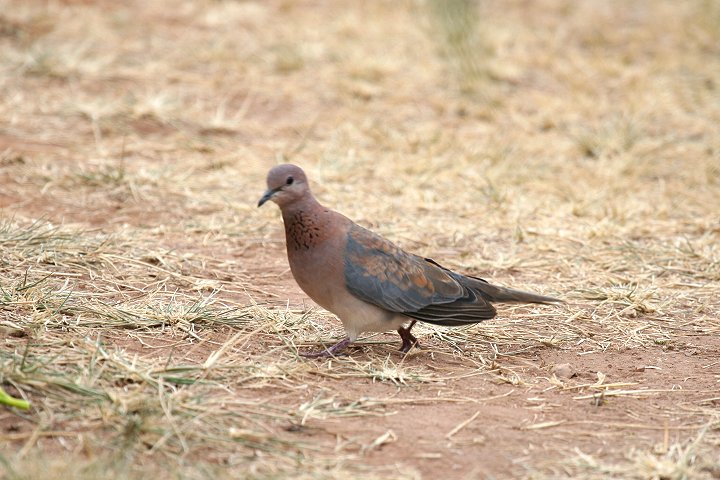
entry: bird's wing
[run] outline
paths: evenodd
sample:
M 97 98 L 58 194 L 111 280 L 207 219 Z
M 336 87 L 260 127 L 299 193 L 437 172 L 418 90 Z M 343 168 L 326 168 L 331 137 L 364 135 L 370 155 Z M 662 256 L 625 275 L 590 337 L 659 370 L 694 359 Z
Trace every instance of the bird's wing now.
M 353 225 L 349 231 L 344 261 L 344 273 L 346 285 L 349 291 L 358 298 L 390 311 L 400 313 L 422 321 L 444 325 L 460 325 L 477 322 L 494 317 L 496 312 L 493 306 L 475 291 L 467 288 L 454 278 L 451 272 L 440 267 L 433 262 L 405 252 L 389 241 L 357 225 Z

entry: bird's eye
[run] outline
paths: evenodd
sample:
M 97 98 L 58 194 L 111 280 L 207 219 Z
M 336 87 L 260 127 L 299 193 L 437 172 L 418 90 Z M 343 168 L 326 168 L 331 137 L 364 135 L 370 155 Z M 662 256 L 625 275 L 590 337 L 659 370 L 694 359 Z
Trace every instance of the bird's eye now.
M 287 178 L 286 183 L 288 185 L 292 185 L 294 181 L 294 178 L 291 176 Z

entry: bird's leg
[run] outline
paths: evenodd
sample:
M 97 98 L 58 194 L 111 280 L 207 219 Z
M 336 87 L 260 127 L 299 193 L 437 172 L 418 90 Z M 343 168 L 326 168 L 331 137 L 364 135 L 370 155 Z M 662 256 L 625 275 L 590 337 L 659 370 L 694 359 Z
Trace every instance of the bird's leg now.
M 301 356 L 308 358 L 321 358 L 333 356 L 337 352 L 342 350 L 352 343 L 349 338 L 346 338 L 331 347 L 319 352 L 306 353 L 302 353 Z
M 419 343 L 416 337 L 411 334 L 411 329 L 415 324 L 417 320 L 412 320 L 408 327 L 401 327 L 397 330 L 402 339 L 402 344 L 400 348 L 400 351 L 407 353 L 413 346 L 417 346 L 419 349 Z

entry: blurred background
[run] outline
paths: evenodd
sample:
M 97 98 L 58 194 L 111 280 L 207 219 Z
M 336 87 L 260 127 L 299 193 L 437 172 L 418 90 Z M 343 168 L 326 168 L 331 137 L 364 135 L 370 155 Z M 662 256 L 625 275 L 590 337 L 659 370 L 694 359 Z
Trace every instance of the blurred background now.
M 225 211 L 227 202 L 247 216 L 271 164 L 290 161 L 306 167 L 326 200 L 364 221 L 380 218 L 407 228 L 391 211 L 432 217 L 439 235 L 452 230 L 457 218 L 513 224 L 557 224 L 560 216 L 588 222 L 634 218 L 688 218 L 718 199 L 718 163 L 720 6 L 713 0 L 685 1 L 402 1 L 398 2 L 208 1 L 120 2 L 106 1 L 2 1 L 0 21 L 0 150 L 2 154 L 2 206 L 31 215 L 85 222 L 149 224 L 188 221 Z

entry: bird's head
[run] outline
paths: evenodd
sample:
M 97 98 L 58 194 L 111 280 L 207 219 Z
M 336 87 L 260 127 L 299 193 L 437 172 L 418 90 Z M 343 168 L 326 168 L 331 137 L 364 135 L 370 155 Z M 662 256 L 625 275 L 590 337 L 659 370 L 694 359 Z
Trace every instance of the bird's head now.
M 309 187 L 305 173 L 300 167 L 290 164 L 282 164 L 272 168 L 268 173 L 267 178 L 267 189 L 261 198 L 258 203 L 258 208 L 270 200 L 282 208 L 304 198 L 309 192 Z

